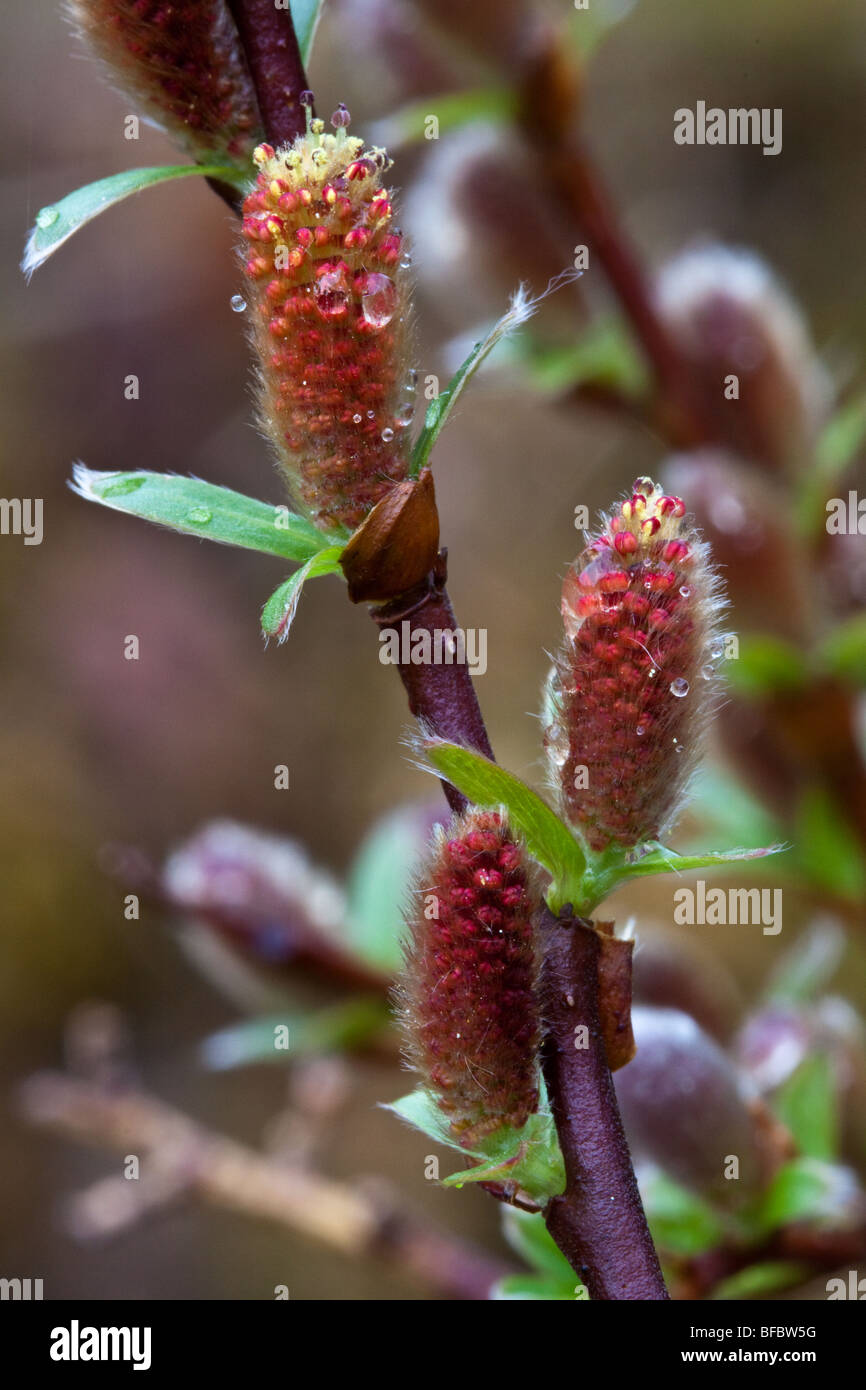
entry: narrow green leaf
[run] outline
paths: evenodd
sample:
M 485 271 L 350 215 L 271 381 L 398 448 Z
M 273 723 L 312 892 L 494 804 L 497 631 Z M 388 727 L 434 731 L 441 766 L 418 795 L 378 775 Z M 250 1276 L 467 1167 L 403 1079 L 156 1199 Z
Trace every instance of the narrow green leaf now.
M 496 346 L 529 319 L 535 311 L 536 302 L 529 299 L 522 287 L 512 297 L 508 311 L 500 318 L 485 338 L 477 343 L 443 391 L 430 404 L 427 410 L 424 424 L 413 449 L 410 472 L 412 477 L 417 477 L 427 462 L 440 432 L 473 374 Z
M 583 911 L 587 914 L 603 899 L 623 883 L 634 879 L 658 874 L 673 873 L 679 874 L 700 869 L 727 865 L 744 861 L 756 860 L 787 851 L 791 846 L 779 844 L 760 848 L 738 848 L 725 851 L 708 851 L 694 854 L 682 855 L 659 845 L 631 864 L 621 859 L 610 865 L 604 865 L 600 871 L 591 871 L 587 881 L 587 896 L 589 903 Z
M 805 1281 L 809 1276 L 810 1268 L 807 1264 L 791 1261 L 768 1261 L 749 1266 L 717 1284 L 709 1297 L 714 1301 L 737 1301 L 790 1288 Z
M 320 551 L 286 579 L 274 592 L 264 605 L 261 618 L 262 631 L 267 638 L 276 637 L 281 645 L 286 639 L 293 622 L 304 583 L 309 579 L 335 573 L 342 574 L 339 561 L 343 548 L 338 546 Z
M 588 1297 L 584 1286 L 577 1281 L 577 1276 L 572 1273 L 571 1282 L 567 1283 L 549 1276 L 542 1276 L 530 1274 L 518 1274 L 505 1276 L 496 1283 L 491 1291 L 491 1300 L 496 1301 L 573 1301 L 577 1299 L 585 1301 Z
M 837 1157 L 839 1138 L 839 1122 L 834 1070 L 830 1059 L 825 1053 L 815 1052 L 806 1057 L 780 1088 L 773 1099 L 772 1106 L 775 1114 L 790 1131 L 801 1155 L 831 1162 Z
M 723 1223 L 710 1206 L 702 1199 L 657 1169 L 653 1169 L 641 1180 L 641 1193 L 653 1239 L 660 1248 L 670 1254 L 691 1259 L 721 1243 L 725 1234 Z
M 366 1044 L 390 1025 L 387 1003 L 381 998 L 358 998 L 307 1014 L 280 1013 L 271 1017 L 257 1018 L 219 1031 L 206 1039 L 201 1048 L 203 1062 L 210 1070 L 226 1070 L 257 1063 L 288 1064 L 299 1057 L 322 1052 L 346 1051 Z M 287 1029 L 288 1047 L 277 1046 L 277 1039 L 287 1036 L 277 1030 Z
M 810 1157 L 801 1157 L 784 1164 L 776 1173 L 759 1206 L 756 1216 L 756 1227 L 767 1235 L 784 1226 L 799 1222 L 807 1222 L 821 1226 L 839 1224 L 840 1215 L 844 1218 L 846 1204 L 850 1207 L 853 1173 Z
M 584 899 L 583 878 L 586 866 L 584 852 L 571 832 L 548 805 L 527 784 L 481 755 L 458 745 L 430 739 L 424 746 L 430 760 L 439 772 L 471 801 L 482 807 L 506 806 L 513 829 L 522 836 L 531 855 L 547 868 L 554 880 L 547 901 L 554 912 L 570 901 L 576 908 Z
M 797 865 L 810 882 L 835 896 L 861 902 L 866 890 L 866 861 L 856 835 L 824 788 L 817 786 L 807 789 L 799 808 L 795 837 L 798 849 Z
M 573 1297 L 574 1275 L 573 1270 L 551 1237 L 541 1213 L 531 1213 L 516 1207 L 504 1206 L 502 1213 L 504 1235 L 509 1245 L 526 1263 L 535 1272 L 571 1285 Z
M 754 699 L 771 693 L 792 691 L 802 688 L 808 677 L 807 661 L 801 649 L 777 637 L 762 635 L 741 638 L 738 658 L 727 663 L 725 670 L 727 681 L 734 690 Z
M 430 115 L 435 115 L 439 135 L 478 121 L 491 122 L 506 122 L 517 110 L 517 101 L 514 93 L 509 87 L 488 87 L 442 93 L 408 103 L 374 124 L 370 132 L 371 141 L 391 149 L 424 139 Z
M 405 926 L 403 912 L 409 901 L 409 895 L 421 856 L 429 840 L 432 817 L 425 809 L 413 806 L 403 806 L 383 817 L 366 836 L 350 869 L 347 888 L 348 902 L 347 940 L 356 952 L 385 972 L 396 973 L 402 961 L 401 940 Z
M 825 989 L 842 961 L 846 947 L 846 935 L 841 926 L 831 919 L 821 919 L 815 925 L 803 932 L 792 947 L 786 951 L 777 967 L 772 971 L 764 990 L 764 996 L 768 1003 L 786 1006 L 807 1004 L 818 997 Z
M 722 767 L 706 765 L 696 777 L 690 799 L 690 810 L 700 823 L 704 843 L 709 838 L 757 847 L 779 840 L 781 836 L 780 826 L 745 786 Z M 687 847 L 698 853 L 700 841 Z
M 797 504 L 797 516 L 801 533 L 808 537 L 818 534 L 825 528 L 827 520 L 827 504 L 833 489 L 866 443 L 866 393 L 857 397 L 837 411 L 827 424 L 818 442 L 813 466 L 804 472 Z
M 74 468 L 71 486 L 84 499 L 176 530 L 220 543 L 256 550 L 290 560 L 302 562 L 329 548 L 329 539 L 304 518 L 291 514 L 286 507 L 272 505 L 195 478 L 151 472 L 95 472 L 78 463 Z
M 236 165 L 188 165 L 147 167 L 128 170 L 107 177 L 72 192 L 55 204 L 44 207 L 37 215 L 35 225 L 28 239 L 21 268 L 27 278 L 74 233 L 101 213 L 124 199 L 149 187 L 171 180 L 192 176 L 212 177 L 237 186 L 242 175 Z
M 487 1136 L 472 1148 L 465 1148 L 452 1136 L 448 1122 L 430 1095 L 421 1087 L 396 1102 L 383 1106 L 435 1141 L 478 1161 L 476 1165 L 454 1173 L 441 1180 L 443 1186 L 458 1188 L 478 1182 L 514 1183 L 542 1205 L 552 1196 L 562 1192 L 565 1184 L 564 1168 L 552 1116 L 546 1109 L 530 1116 L 521 1130 L 504 1127 Z
M 650 383 L 647 368 L 623 322 L 617 318 L 604 318 L 592 322 L 572 344 L 552 346 L 528 340 L 522 357 L 530 372 L 532 383 L 542 391 L 559 393 L 586 383 L 592 383 L 614 389 L 633 400 L 646 396 Z
M 325 0 L 290 0 L 291 15 L 304 67 L 308 65 L 316 33 Z
M 866 613 L 861 612 L 835 627 L 829 634 L 819 650 L 818 658 L 823 668 L 859 687 L 866 686 Z

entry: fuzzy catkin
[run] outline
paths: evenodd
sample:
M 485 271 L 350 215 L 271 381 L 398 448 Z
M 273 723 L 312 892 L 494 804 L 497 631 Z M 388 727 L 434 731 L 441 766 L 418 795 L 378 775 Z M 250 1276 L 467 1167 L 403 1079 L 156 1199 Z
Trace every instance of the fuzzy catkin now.
M 414 373 L 409 371 L 410 303 L 406 251 L 401 231 L 393 227 L 393 199 L 381 179 L 391 162 L 381 149 L 365 150 L 362 141 L 347 134 L 338 111 L 336 134 L 325 133 L 322 121 L 311 121 L 309 132 L 281 150 L 263 144 L 254 152 L 259 175 L 244 204 L 245 271 L 253 337 L 259 364 L 261 426 L 275 447 L 278 460 L 299 508 L 324 531 L 354 530 L 391 488 L 408 474 L 409 429 L 413 416 Z
M 69 12 L 79 32 L 108 69 L 119 87 L 134 97 L 149 118 L 164 128 L 197 159 L 224 155 L 236 161 L 248 159 L 260 135 L 260 117 L 252 81 L 228 5 L 222 0 L 187 0 L 182 4 L 153 0 L 68 0 Z
M 418 907 L 410 922 L 401 995 L 407 1056 L 449 1121 L 452 1132 L 466 1148 L 503 1125 L 521 1127 L 538 1106 L 537 1055 L 539 1042 L 533 915 L 538 903 L 533 877 L 523 850 L 511 837 L 502 814 L 472 809 L 455 819 L 449 831 L 437 831 L 416 899 Z
M 665 495 L 651 479 L 639 478 L 629 496 L 571 568 L 563 585 L 562 609 L 567 639 L 551 674 L 544 741 L 561 810 L 591 850 L 599 852 L 614 844 L 627 849 L 658 839 L 679 810 L 717 691 L 715 664 L 720 655 L 716 625 L 721 606 L 719 581 L 710 564 L 708 548 L 687 520 L 683 500 Z

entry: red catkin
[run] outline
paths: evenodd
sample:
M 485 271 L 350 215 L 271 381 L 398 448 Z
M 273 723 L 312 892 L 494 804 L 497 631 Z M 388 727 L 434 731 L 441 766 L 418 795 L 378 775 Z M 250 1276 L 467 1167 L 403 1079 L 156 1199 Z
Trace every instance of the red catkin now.
M 252 82 L 232 17 L 224 0 L 187 0 L 182 4 L 156 0 L 68 0 L 70 12 L 78 30 L 110 71 L 117 84 L 136 99 L 148 117 L 167 130 L 198 159 L 224 154 L 237 161 L 248 158 L 260 135 L 260 118 Z
M 533 916 L 539 901 L 525 853 L 511 837 L 502 814 L 472 809 L 455 818 L 449 831 L 438 830 L 415 899 L 419 906 L 411 920 L 401 992 L 408 1058 L 450 1122 L 452 1132 L 467 1148 L 502 1125 L 520 1127 L 537 1107 L 537 1058 L 539 1030 L 535 993 L 536 967 Z
M 714 664 L 719 658 L 715 625 L 720 608 L 719 581 L 709 563 L 708 548 L 686 519 L 684 502 L 663 492 L 650 478 L 639 478 L 631 494 L 609 518 L 567 574 L 561 595 L 566 641 L 553 670 L 548 691 L 545 743 L 561 810 L 593 852 L 612 846 L 632 847 L 657 839 L 673 820 L 681 804 L 717 688 Z
M 325 133 L 323 122 L 314 119 L 307 134 L 279 151 L 262 144 L 253 156 L 260 172 L 244 204 L 245 270 L 254 342 L 259 362 L 261 426 L 271 441 L 297 504 L 322 530 L 354 530 L 393 486 L 407 476 L 415 378 L 408 365 L 410 314 L 406 251 L 401 231 L 393 227 L 393 197 L 381 180 L 391 162 L 382 149 L 365 149 L 362 140 L 346 135 L 347 112 L 341 107 L 334 116 L 335 134 Z

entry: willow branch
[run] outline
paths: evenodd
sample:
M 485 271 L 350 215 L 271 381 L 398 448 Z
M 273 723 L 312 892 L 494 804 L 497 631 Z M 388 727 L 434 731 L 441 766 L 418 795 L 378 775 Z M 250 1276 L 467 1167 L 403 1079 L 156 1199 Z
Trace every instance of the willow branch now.
M 465 662 L 447 664 L 401 662 L 397 666 L 407 694 L 410 711 L 430 734 L 462 744 L 492 759 L 493 754 L 469 669 Z M 443 550 L 434 569 L 416 589 L 381 607 L 372 610 L 372 616 L 383 633 L 395 633 L 402 653 L 404 647 L 410 651 L 415 633 L 455 632 L 457 623 L 446 588 L 446 554 Z M 455 788 L 443 780 L 443 790 L 452 810 L 459 813 L 466 809 L 467 799 Z M 409 642 L 401 641 L 404 623 L 408 623 Z
M 543 943 L 542 992 L 547 1029 L 542 1063 L 566 1171 L 565 1193 L 551 1199 L 544 1216 L 552 1237 L 586 1285 L 592 1300 L 662 1300 L 668 1297 L 638 1191 L 607 1060 L 599 1016 L 598 935 L 590 924 L 566 915 L 557 918 L 545 910 L 542 926 Z M 579 1048 L 575 1030 L 583 1025 L 588 1032 L 588 1046 Z
M 300 94 L 308 88 L 307 79 L 290 10 L 276 7 L 273 0 L 228 0 L 245 54 L 255 90 L 266 137 L 276 147 L 293 141 L 306 130 L 306 111 L 299 101 Z
M 353 1258 L 377 1257 L 449 1299 L 488 1300 L 494 1282 L 513 1270 L 474 1247 L 421 1222 L 395 1202 L 382 1188 L 375 1194 L 341 1184 L 299 1166 L 286 1166 L 202 1125 L 154 1097 L 139 1091 L 113 1092 L 91 1082 L 48 1071 L 32 1077 L 21 1090 L 21 1101 L 27 1120 L 77 1141 L 139 1156 L 143 1179 L 166 1196 L 185 1191 L 213 1205 L 278 1224 Z

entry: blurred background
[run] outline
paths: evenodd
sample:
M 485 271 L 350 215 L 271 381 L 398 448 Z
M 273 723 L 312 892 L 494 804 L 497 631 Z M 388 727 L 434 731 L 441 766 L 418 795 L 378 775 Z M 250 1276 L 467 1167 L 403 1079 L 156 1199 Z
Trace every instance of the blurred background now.
M 376 658 L 375 629 L 332 580 L 308 586 L 287 646 L 263 648 L 257 613 L 283 574 L 277 561 L 186 539 L 86 504 L 66 487 L 75 458 L 98 470 L 160 469 L 194 474 L 277 503 L 283 499 L 266 447 L 251 424 L 250 366 L 243 319 L 229 304 L 239 285 L 232 216 L 199 179 L 150 190 L 96 219 L 25 284 L 17 265 L 37 209 L 76 187 L 130 165 L 178 162 L 167 137 L 143 125 L 138 143 L 123 139 L 130 100 L 111 91 L 73 36 L 57 0 L 35 0 L 4 15 L 2 266 L 3 496 L 44 498 L 44 543 L 0 537 L 2 918 L 0 974 L 3 1098 L 0 1155 L 4 1193 L 0 1273 L 44 1278 L 46 1298 L 266 1298 L 285 1283 L 294 1299 L 423 1298 L 424 1286 L 372 1260 L 354 1261 L 264 1223 L 182 1202 L 108 1240 L 73 1240 L 68 1199 L 111 1170 L 116 1160 L 40 1133 L 23 1122 L 17 1088 L 30 1072 L 69 1060 L 69 1015 L 85 1001 L 108 1000 L 121 1010 L 139 1076 L 151 1092 L 255 1147 L 289 1094 L 286 1070 L 270 1065 L 217 1073 L 202 1064 L 201 1040 L 239 1015 L 178 947 L 169 915 L 143 894 L 139 920 L 124 919 L 125 883 L 113 845 L 135 846 L 154 864 L 208 820 L 224 817 L 303 842 L 316 863 L 342 878 L 371 823 L 398 804 L 436 795 L 401 743 L 409 725 L 400 683 Z M 592 1 L 611 29 L 581 66 L 581 130 L 610 187 L 623 225 L 650 271 L 702 236 L 754 249 L 798 300 L 827 375 L 843 398 L 861 382 L 865 319 L 863 139 L 866 30 L 857 0 L 768 0 L 699 8 L 686 0 Z M 488 668 L 476 685 L 499 761 L 540 785 L 539 690 L 560 632 L 559 582 L 581 545 L 574 507 L 603 508 L 670 452 L 657 431 L 607 410 L 579 406 L 513 356 L 475 383 L 435 451 L 437 493 L 458 621 L 488 631 Z M 537 164 L 501 123 L 443 121 L 439 141 L 406 140 L 392 171 L 416 248 L 419 373 L 449 377 L 465 337 L 498 316 L 518 278 L 540 291 L 585 238 L 537 188 Z M 357 134 L 395 134 L 405 104 L 509 83 L 517 5 L 476 33 L 458 7 L 401 0 L 327 0 L 309 74 L 323 113 L 345 100 Z M 857 873 L 841 896 L 826 879 L 786 890 L 781 938 L 750 927 L 675 929 L 668 880 L 622 894 L 611 909 L 642 933 L 696 951 L 728 1039 L 799 934 L 831 918 L 850 944 L 831 986 L 860 1007 L 866 987 Z M 423 1177 L 429 1142 L 375 1107 L 409 1088 L 396 1060 L 382 1055 L 356 1057 L 320 1163 L 335 1178 L 384 1174 L 418 1212 L 503 1254 L 499 1206 L 479 1190 L 445 1191 Z M 777 158 L 750 147 L 682 148 L 672 141 L 673 109 L 697 102 L 784 109 L 784 145 Z M 598 269 L 544 306 L 532 341 L 561 351 L 611 299 Z M 748 603 L 763 582 L 739 585 L 729 628 L 746 633 L 756 622 Z M 290 768 L 290 790 L 274 789 L 274 765 Z M 566 3 L 533 12 L 556 27 Z M 140 399 L 124 399 L 124 377 L 139 376 Z M 127 635 L 139 637 L 140 660 L 123 659 Z

